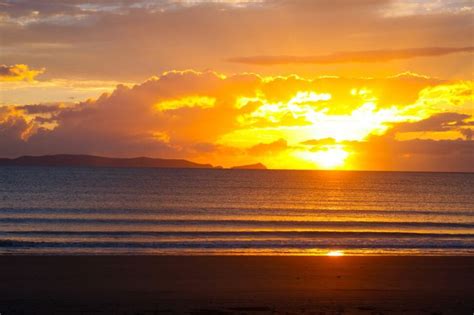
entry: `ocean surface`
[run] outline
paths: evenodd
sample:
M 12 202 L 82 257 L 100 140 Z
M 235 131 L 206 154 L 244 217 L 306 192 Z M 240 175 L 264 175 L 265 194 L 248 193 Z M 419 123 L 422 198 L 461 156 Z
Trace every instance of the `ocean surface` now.
M 322 171 L 270 171 L 240 170 L 97 168 L 0 167 L 0 254 L 178 254 L 239 254 L 316 255 L 339 254 L 368 255 L 474 255 L 474 174 L 454 173 L 348 172 Z

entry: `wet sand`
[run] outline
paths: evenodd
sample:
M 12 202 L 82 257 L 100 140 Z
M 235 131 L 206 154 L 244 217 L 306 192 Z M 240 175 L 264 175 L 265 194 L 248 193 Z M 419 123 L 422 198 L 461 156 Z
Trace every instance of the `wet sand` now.
M 474 310 L 474 257 L 278 257 L 148 256 L 0 256 L 0 311 L 1 315 L 16 314 L 156 314 L 179 313 L 204 314 L 273 314 L 277 313 L 334 314 L 472 314 Z

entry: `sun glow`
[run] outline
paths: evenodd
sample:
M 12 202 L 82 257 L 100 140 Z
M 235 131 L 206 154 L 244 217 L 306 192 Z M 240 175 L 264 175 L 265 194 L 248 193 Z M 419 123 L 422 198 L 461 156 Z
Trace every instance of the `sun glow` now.
M 314 152 L 305 151 L 300 153 L 301 158 L 312 161 L 316 164 L 318 168 L 323 169 L 339 169 L 344 168 L 346 159 L 348 158 L 349 154 L 342 146 L 338 145 L 330 145 L 332 146 L 327 146 L 318 151 Z
M 287 168 L 306 169 L 310 168 L 325 169 L 350 169 L 347 160 L 352 151 L 350 145 L 344 141 L 362 141 L 372 135 L 382 135 L 390 128 L 391 124 L 407 119 L 396 106 L 379 106 L 378 100 L 373 91 L 367 88 L 354 89 L 344 91 L 353 98 L 349 101 L 350 106 L 333 97 L 332 93 L 324 93 L 308 90 L 297 91 L 293 94 L 287 94 L 278 102 L 278 98 L 270 99 L 262 90 L 250 97 L 240 97 L 236 99 L 234 106 L 244 112 L 236 118 L 240 128 L 223 135 L 218 139 L 219 144 L 243 148 L 249 148 L 262 143 L 267 144 L 277 142 L 284 139 L 288 145 L 279 152 L 274 152 L 270 157 L 263 155 L 257 158 L 272 168 Z M 322 143 L 317 141 L 328 139 Z
M 339 257 L 344 255 L 344 252 L 339 250 L 332 250 L 334 251 L 330 251 L 325 255 L 335 257 Z

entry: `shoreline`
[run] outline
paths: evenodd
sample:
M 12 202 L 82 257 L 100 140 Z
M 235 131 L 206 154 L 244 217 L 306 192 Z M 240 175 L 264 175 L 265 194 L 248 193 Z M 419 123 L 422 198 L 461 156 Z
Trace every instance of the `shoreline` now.
M 399 313 L 418 314 L 471 314 L 474 307 L 474 257 L 469 256 L 219 256 L 49 256 L 5 255 L 0 257 L 0 312 L 5 315 L 20 313 L 48 314 L 62 312 L 73 314 L 131 314 L 185 313 L 208 314 L 277 314 L 289 312 L 307 314 L 316 312 L 350 314 L 395 314 Z

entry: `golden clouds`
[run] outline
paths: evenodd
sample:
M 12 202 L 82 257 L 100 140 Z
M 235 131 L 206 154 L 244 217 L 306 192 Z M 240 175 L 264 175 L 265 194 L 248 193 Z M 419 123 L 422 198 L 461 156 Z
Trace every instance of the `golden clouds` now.
M 211 97 L 203 96 L 188 96 L 181 98 L 162 101 L 156 104 L 155 107 L 157 111 L 171 110 L 186 107 L 192 107 L 209 108 L 215 106 L 216 99 Z
M 454 82 L 428 87 L 420 91 L 418 100 L 412 105 L 407 107 L 406 113 L 412 112 L 418 115 L 422 114 L 425 118 L 440 111 L 444 112 L 454 110 L 458 112 L 470 115 L 474 114 L 474 81 L 457 81 L 459 82 Z
M 50 105 L 12 106 L 0 121 L 0 147 L 6 155 L 57 153 L 85 153 L 113 156 L 148 156 L 191 159 L 196 161 L 228 166 L 261 162 L 271 168 L 370 169 L 365 161 L 372 161 L 374 169 L 416 169 L 416 162 L 434 168 L 443 166 L 442 157 L 467 162 L 466 154 L 472 153 L 472 82 L 445 82 L 427 77 L 410 74 L 377 79 L 337 78 L 339 77 L 308 79 L 295 76 L 272 77 L 246 73 L 225 76 L 215 72 L 171 71 L 134 86 L 118 86 L 113 93 L 103 95 L 97 99 L 66 106 Z M 454 132 L 465 141 L 445 136 Z M 459 163 L 455 167 L 466 169 L 471 165 Z M 421 131 L 425 137 L 412 135 Z
M 4 65 L 0 65 L 0 82 L 11 81 L 33 81 L 35 78 L 37 76 L 45 71 L 45 69 L 33 70 L 35 69 L 30 69 L 28 65 L 22 64 L 16 64 L 10 66 Z

